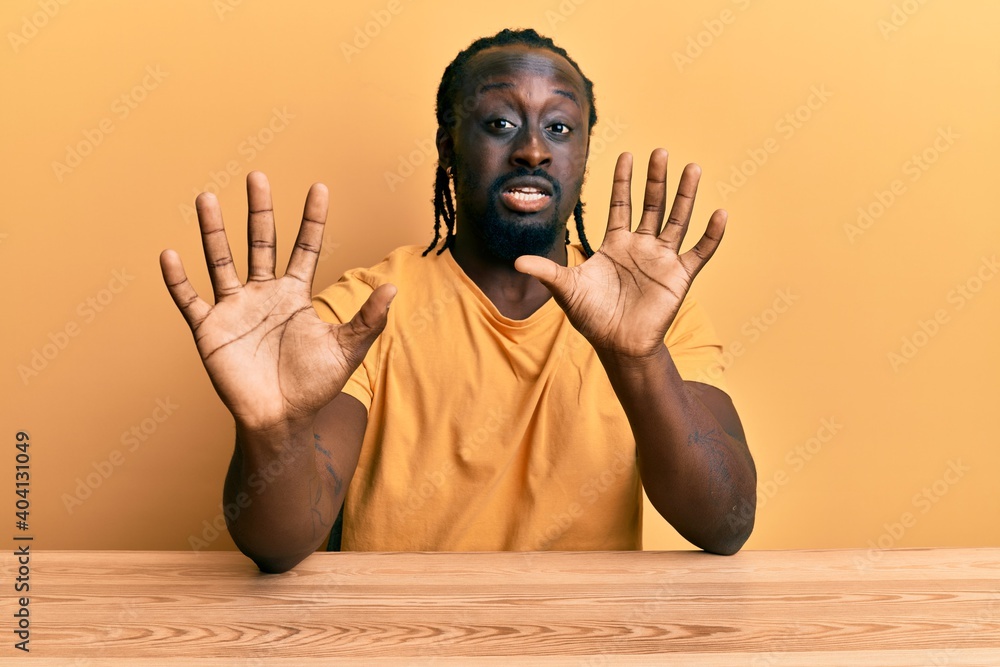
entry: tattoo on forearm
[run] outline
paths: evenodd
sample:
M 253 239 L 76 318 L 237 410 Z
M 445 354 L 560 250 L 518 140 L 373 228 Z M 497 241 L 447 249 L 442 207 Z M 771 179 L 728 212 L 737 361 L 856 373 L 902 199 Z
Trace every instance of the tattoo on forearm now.
M 690 433 L 688 437 L 688 444 L 693 444 L 700 445 L 704 444 L 719 445 L 723 444 L 723 440 L 718 430 L 714 428 L 706 432 L 695 430 Z
M 324 532 L 329 529 L 332 524 L 329 518 L 323 516 L 323 508 L 321 503 L 323 495 L 323 481 L 315 476 L 310 482 L 310 489 L 312 524 L 312 538 L 315 539 L 319 533 Z
M 314 446 L 316 450 L 326 458 L 325 465 L 325 469 L 329 472 L 333 479 L 334 483 L 334 495 L 338 495 L 341 493 L 343 486 L 342 480 L 332 465 L 332 456 L 329 450 L 323 447 L 321 438 L 319 434 L 314 433 Z
M 714 428 L 705 432 L 694 430 L 688 435 L 688 444 L 701 446 L 704 453 L 709 460 L 711 468 L 718 478 L 728 483 L 732 479 L 727 459 L 728 449 L 725 445 L 723 435 L 718 429 Z

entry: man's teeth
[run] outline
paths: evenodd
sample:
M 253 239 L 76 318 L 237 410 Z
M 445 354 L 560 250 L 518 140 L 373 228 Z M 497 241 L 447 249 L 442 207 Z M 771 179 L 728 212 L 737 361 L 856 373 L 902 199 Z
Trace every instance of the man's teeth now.
M 523 201 L 535 201 L 548 196 L 544 193 L 538 190 L 525 190 L 515 189 L 508 192 L 516 199 Z

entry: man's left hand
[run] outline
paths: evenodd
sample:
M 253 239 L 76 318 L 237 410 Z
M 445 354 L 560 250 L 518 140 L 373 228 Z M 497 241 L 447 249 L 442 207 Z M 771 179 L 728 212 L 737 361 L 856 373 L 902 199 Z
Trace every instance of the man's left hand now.
M 636 230 L 631 232 L 631 193 L 632 155 L 623 152 L 616 164 L 606 236 L 599 250 L 581 265 L 569 269 L 539 256 L 522 256 L 515 261 L 515 268 L 538 279 L 549 289 L 576 329 L 589 340 L 597 351 L 619 358 L 640 360 L 661 351 L 667 329 L 673 321 L 695 277 L 716 251 L 723 235 L 727 216 L 725 210 L 716 210 L 710 218 L 705 233 L 691 249 L 680 255 L 679 250 L 688 228 L 700 176 L 700 167 L 690 163 L 684 169 L 670 213 L 664 226 L 668 151 L 657 148 L 650 157 L 641 219 Z

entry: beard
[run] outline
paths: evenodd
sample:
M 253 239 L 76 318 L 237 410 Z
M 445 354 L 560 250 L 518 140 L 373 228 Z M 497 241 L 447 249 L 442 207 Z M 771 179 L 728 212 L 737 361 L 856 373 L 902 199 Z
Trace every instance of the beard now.
M 485 251 L 497 260 L 511 263 L 522 255 L 533 255 L 546 256 L 565 233 L 565 220 L 560 220 L 559 213 L 562 201 L 562 189 L 559 183 L 541 169 L 531 170 L 524 167 L 519 168 L 496 179 L 488 190 L 486 211 L 481 219 L 481 238 Z M 503 208 L 500 203 L 500 196 L 509 180 L 524 176 L 542 177 L 552 185 L 551 215 L 546 219 L 528 221 L 533 214 L 522 214 Z M 468 179 L 464 178 L 467 171 L 456 169 L 456 182 L 461 172 L 463 190 L 472 191 L 478 187 L 478 180 L 473 176 Z

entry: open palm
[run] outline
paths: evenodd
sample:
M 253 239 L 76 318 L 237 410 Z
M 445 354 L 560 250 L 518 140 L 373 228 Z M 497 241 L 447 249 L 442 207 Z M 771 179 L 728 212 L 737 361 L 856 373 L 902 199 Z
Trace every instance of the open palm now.
M 269 184 L 263 173 L 253 172 L 247 178 L 249 212 L 248 221 L 249 263 L 247 283 L 241 284 L 235 270 L 217 198 L 202 193 L 196 203 L 205 254 L 215 298 L 214 307 L 200 298 L 187 278 L 178 254 L 168 249 L 160 255 L 161 270 L 171 295 L 190 326 L 201 358 L 220 397 L 241 426 L 258 431 L 309 420 L 337 395 L 385 325 L 387 308 L 396 290 L 391 284 L 377 288 L 350 322 L 335 326 L 322 321 L 311 307 L 311 293 L 328 207 L 328 191 L 319 183 L 310 188 L 298 236 L 284 276 L 275 278 L 276 250 L 274 221 Z
M 598 350 L 626 357 L 640 358 L 653 354 L 662 346 L 664 337 L 695 277 L 719 246 L 725 227 L 726 213 L 720 209 L 712 215 L 704 234 L 694 247 L 683 254 L 679 253 L 692 212 L 700 174 L 698 165 L 688 165 L 684 170 L 669 216 L 664 224 L 666 193 L 667 151 L 658 148 L 650 157 L 642 215 L 637 229 L 631 232 L 631 193 L 632 159 L 630 154 L 621 154 L 616 165 L 606 236 L 598 252 L 580 265 L 568 269 L 542 257 L 524 256 L 515 261 L 516 268 L 537 278 L 548 287 L 573 324 Z

